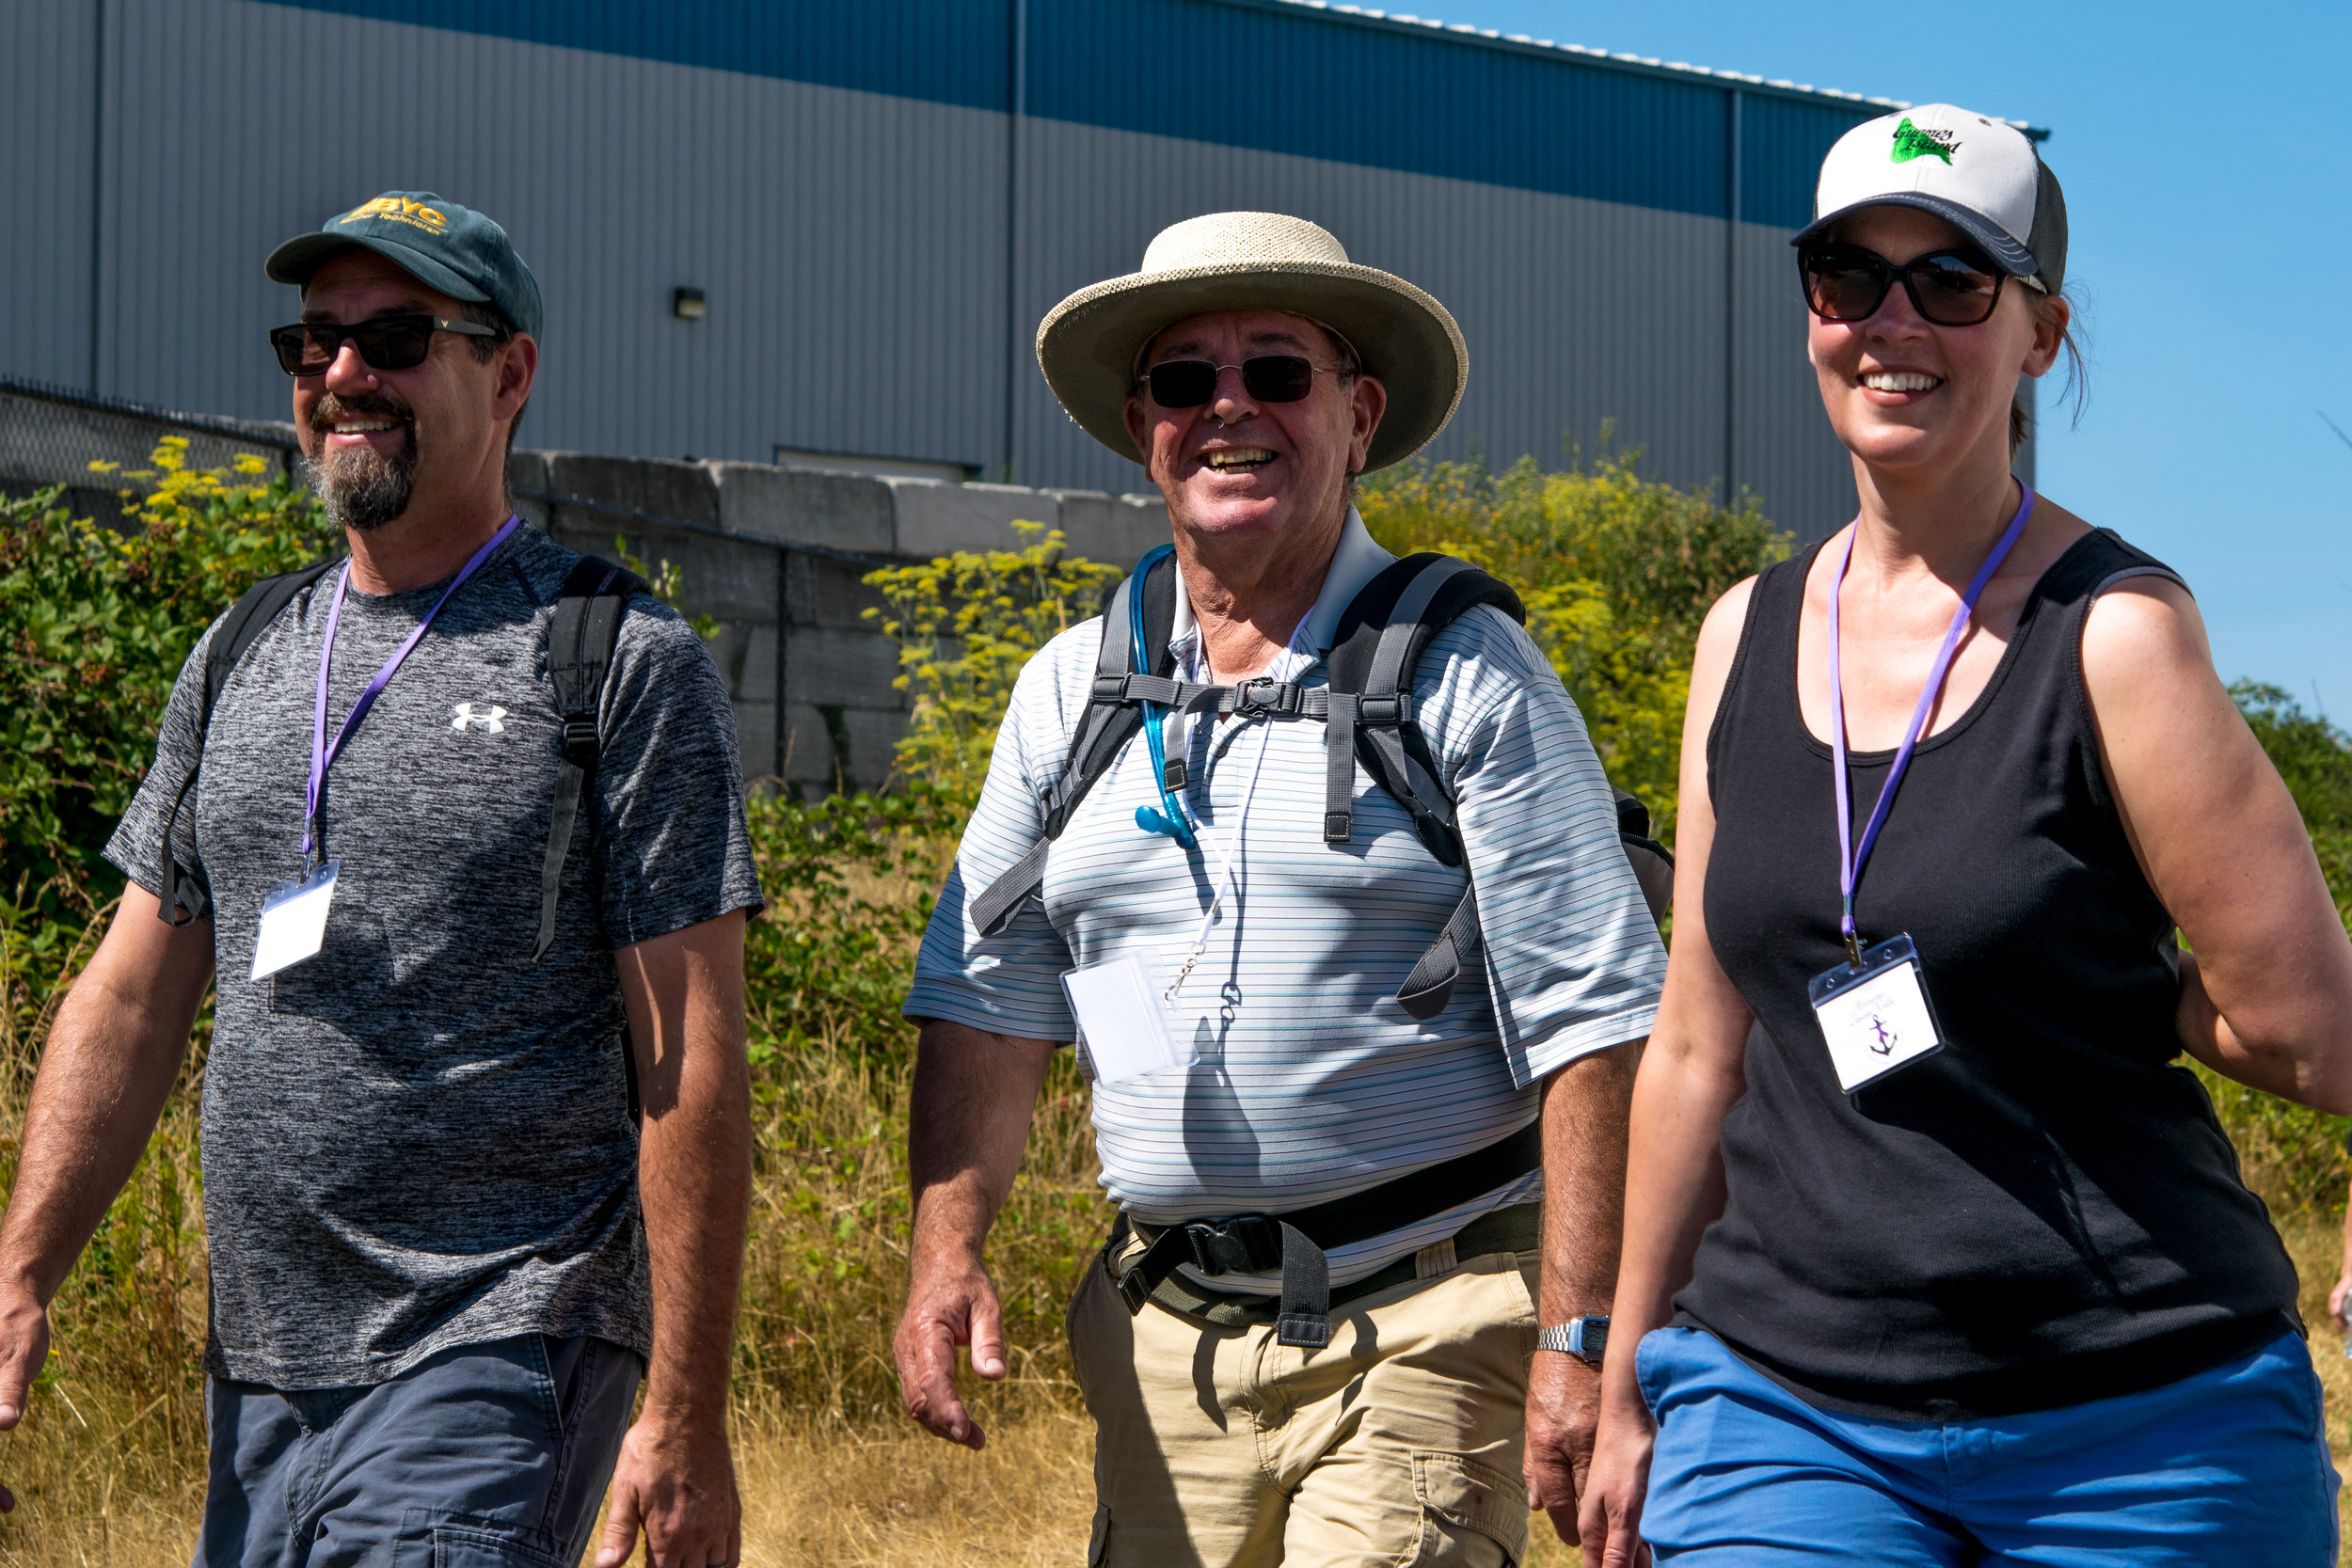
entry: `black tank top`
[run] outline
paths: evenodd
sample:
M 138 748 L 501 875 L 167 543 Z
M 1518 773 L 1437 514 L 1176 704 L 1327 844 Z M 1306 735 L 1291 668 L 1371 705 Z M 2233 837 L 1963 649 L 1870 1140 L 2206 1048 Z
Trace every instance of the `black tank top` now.
M 2064 1405 L 2157 1386 L 2244 1354 L 2292 1327 L 2297 1277 L 2201 1085 L 2183 1065 L 2173 1019 L 2179 986 L 2173 923 L 2142 874 L 2106 786 L 2079 664 L 2083 626 L 2095 594 L 2122 577 L 2174 574 L 2104 530 L 2083 537 L 2042 575 L 1986 689 L 1960 721 L 1920 743 L 1857 890 L 1855 918 L 1866 943 L 1909 932 L 1947 1047 L 1848 1096 L 1841 1089 L 1807 998 L 1808 979 L 1842 962 L 1831 750 L 1804 727 L 1794 676 L 1808 552 L 1761 575 L 1708 746 L 1716 830 L 1704 895 L 1713 952 L 1757 1018 L 1745 1048 L 1745 1089 L 1722 1126 L 1728 1206 L 1704 1236 L 1676 1321 L 1709 1329 L 1756 1368 L 1820 1406 L 1901 1418 L 1966 1419 Z M 1852 753 L 1854 834 L 1873 808 L 1894 753 Z

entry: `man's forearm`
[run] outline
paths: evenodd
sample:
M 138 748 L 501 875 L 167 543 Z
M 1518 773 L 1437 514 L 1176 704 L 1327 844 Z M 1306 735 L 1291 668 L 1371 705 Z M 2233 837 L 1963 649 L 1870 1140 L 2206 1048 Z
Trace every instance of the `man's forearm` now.
M 654 1310 L 653 1358 L 648 1370 L 647 1406 L 712 1415 L 724 1409 L 742 1250 L 746 1232 L 751 1170 L 749 1092 L 739 1044 L 733 1052 L 713 1050 L 703 1072 L 687 1074 L 675 1102 L 644 1122 L 639 1154 L 640 1193 L 648 1247 Z
M 1011 1190 L 1026 1144 L 1032 1115 L 1055 1047 L 1048 1042 L 990 1033 L 937 1020 L 926 1022 L 920 1038 L 909 1122 L 910 1173 L 915 1209 L 914 1244 L 917 1263 L 945 1256 L 977 1260 L 986 1234 Z
M 723 1431 L 735 1310 L 747 1220 L 751 1163 L 750 1092 L 742 977 L 744 914 L 736 911 L 616 953 L 644 1113 L 639 1150 L 640 1200 L 648 1247 L 655 1325 L 645 1408 L 649 1417 L 695 1418 L 711 1431 Z
M 1559 1325 L 1580 1316 L 1609 1314 L 1614 1291 L 1620 1254 L 1629 1112 L 1641 1042 L 1630 1042 L 1576 1059 L 1546 1081 L 1543 1093 L 1545 1188 L 1540 1317 L 1543 1325 Z

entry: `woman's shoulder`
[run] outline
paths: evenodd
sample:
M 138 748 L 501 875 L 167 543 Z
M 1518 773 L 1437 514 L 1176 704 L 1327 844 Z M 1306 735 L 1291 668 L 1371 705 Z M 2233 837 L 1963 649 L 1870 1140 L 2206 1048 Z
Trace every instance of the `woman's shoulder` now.
M 1792 614 L 1802 608 L 1809 570 L 1822 549 L 1819 544 L 1796 550 L 1793 554 L 1732 585 L 1714 602 L 1704 618 L 1693 653 L 1692 686 L 1694 695 L 1703 689 L 1718 693 L 1738 661 L 1739 652 L 1755 620 L 1777 610 Z
M 1791 562 L 1784 562 L 1734 584 L 1717 599 L 1704 619 L 1694 646 L 1686 714 L 1685 738 L 1711 735 L 1717 712 L 1735 672 L 1760 587 L 1775 573 L 1787 573 Z
M 2185 584 L 2177 572 L 2156 557 L 2136 546 L 2114 529 L 2099 527 L 2042 497 L 2040 504 L 2049 512 L 2047 566 L 2034 574 L 2042 597 L 2071 605 L 2088 605 L 2104 597 L 2109 590 L 2136 578 L 2172 584 L 2174 592 L 2185 594 Z

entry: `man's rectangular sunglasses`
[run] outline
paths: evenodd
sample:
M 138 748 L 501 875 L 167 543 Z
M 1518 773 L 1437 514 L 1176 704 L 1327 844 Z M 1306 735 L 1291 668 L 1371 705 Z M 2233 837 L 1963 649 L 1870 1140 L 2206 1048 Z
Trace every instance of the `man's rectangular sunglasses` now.
M 1962 249 L 1932 252 L 1898 266 L 1870 250 L 1851 245 L 1833 244 L 1801 246 L 1799 256 L 1801 277 L 1809 308 L 1824 321 L 1849 323 L 1864 321 L 1875 314 L 1899 280 L 1919 315 L 1931 324 L 1955 326 L 1979 325 L 1993 314 L 2007 277 L 1979 252 Z
M 1237 367 L 1223 367 L 1206 359 L 1177 359 L 1152 366 L 1145 376 L 1153 403 L 1167 409 L 1193 408 L 1210 403 L 1216 396 L 1218 378 L 1224 368 L 1239 368 L 1245 390 L 1251 399 L 1264 403 L 1300 402 L 1310 394 L 1315 368 L 1308 358 L 1288 354 L 1249 356 Z
M 364 363 L 375 370 L 405 370 L 422 363 L 429 354 L 433 332 L 439 330 L 471 336 L 501 337 L 498 329 L 472 322 L 438 318 L 416 312 L 378 316 L 360 323 L 306 322 L 275 328 L 268 335 L 283 371 L 294 376 L 324 374 L 346 340 L 355 343 Z

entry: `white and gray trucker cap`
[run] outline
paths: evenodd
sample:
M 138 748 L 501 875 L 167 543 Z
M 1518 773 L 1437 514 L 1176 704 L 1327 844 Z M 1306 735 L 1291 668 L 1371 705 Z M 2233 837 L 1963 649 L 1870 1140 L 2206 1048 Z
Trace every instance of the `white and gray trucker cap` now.
M 1823 161 L 1817 188 L 1814 221 L 1794 237 L 1797 245 L 1818 237 L 1847 214 L 1870 205 L 1905 205 L 1935 214 L 1962 229 L 2006 274 L 2037 280 L 2054 293 L 2062 286 L 2068 235 L 2064 199 L 2057 178 L 2042 161 L 2033 141 L 2011 124 L 1946 103 L 1935 103 L 1888 114 L 1857 126 L 1839 138 Z

